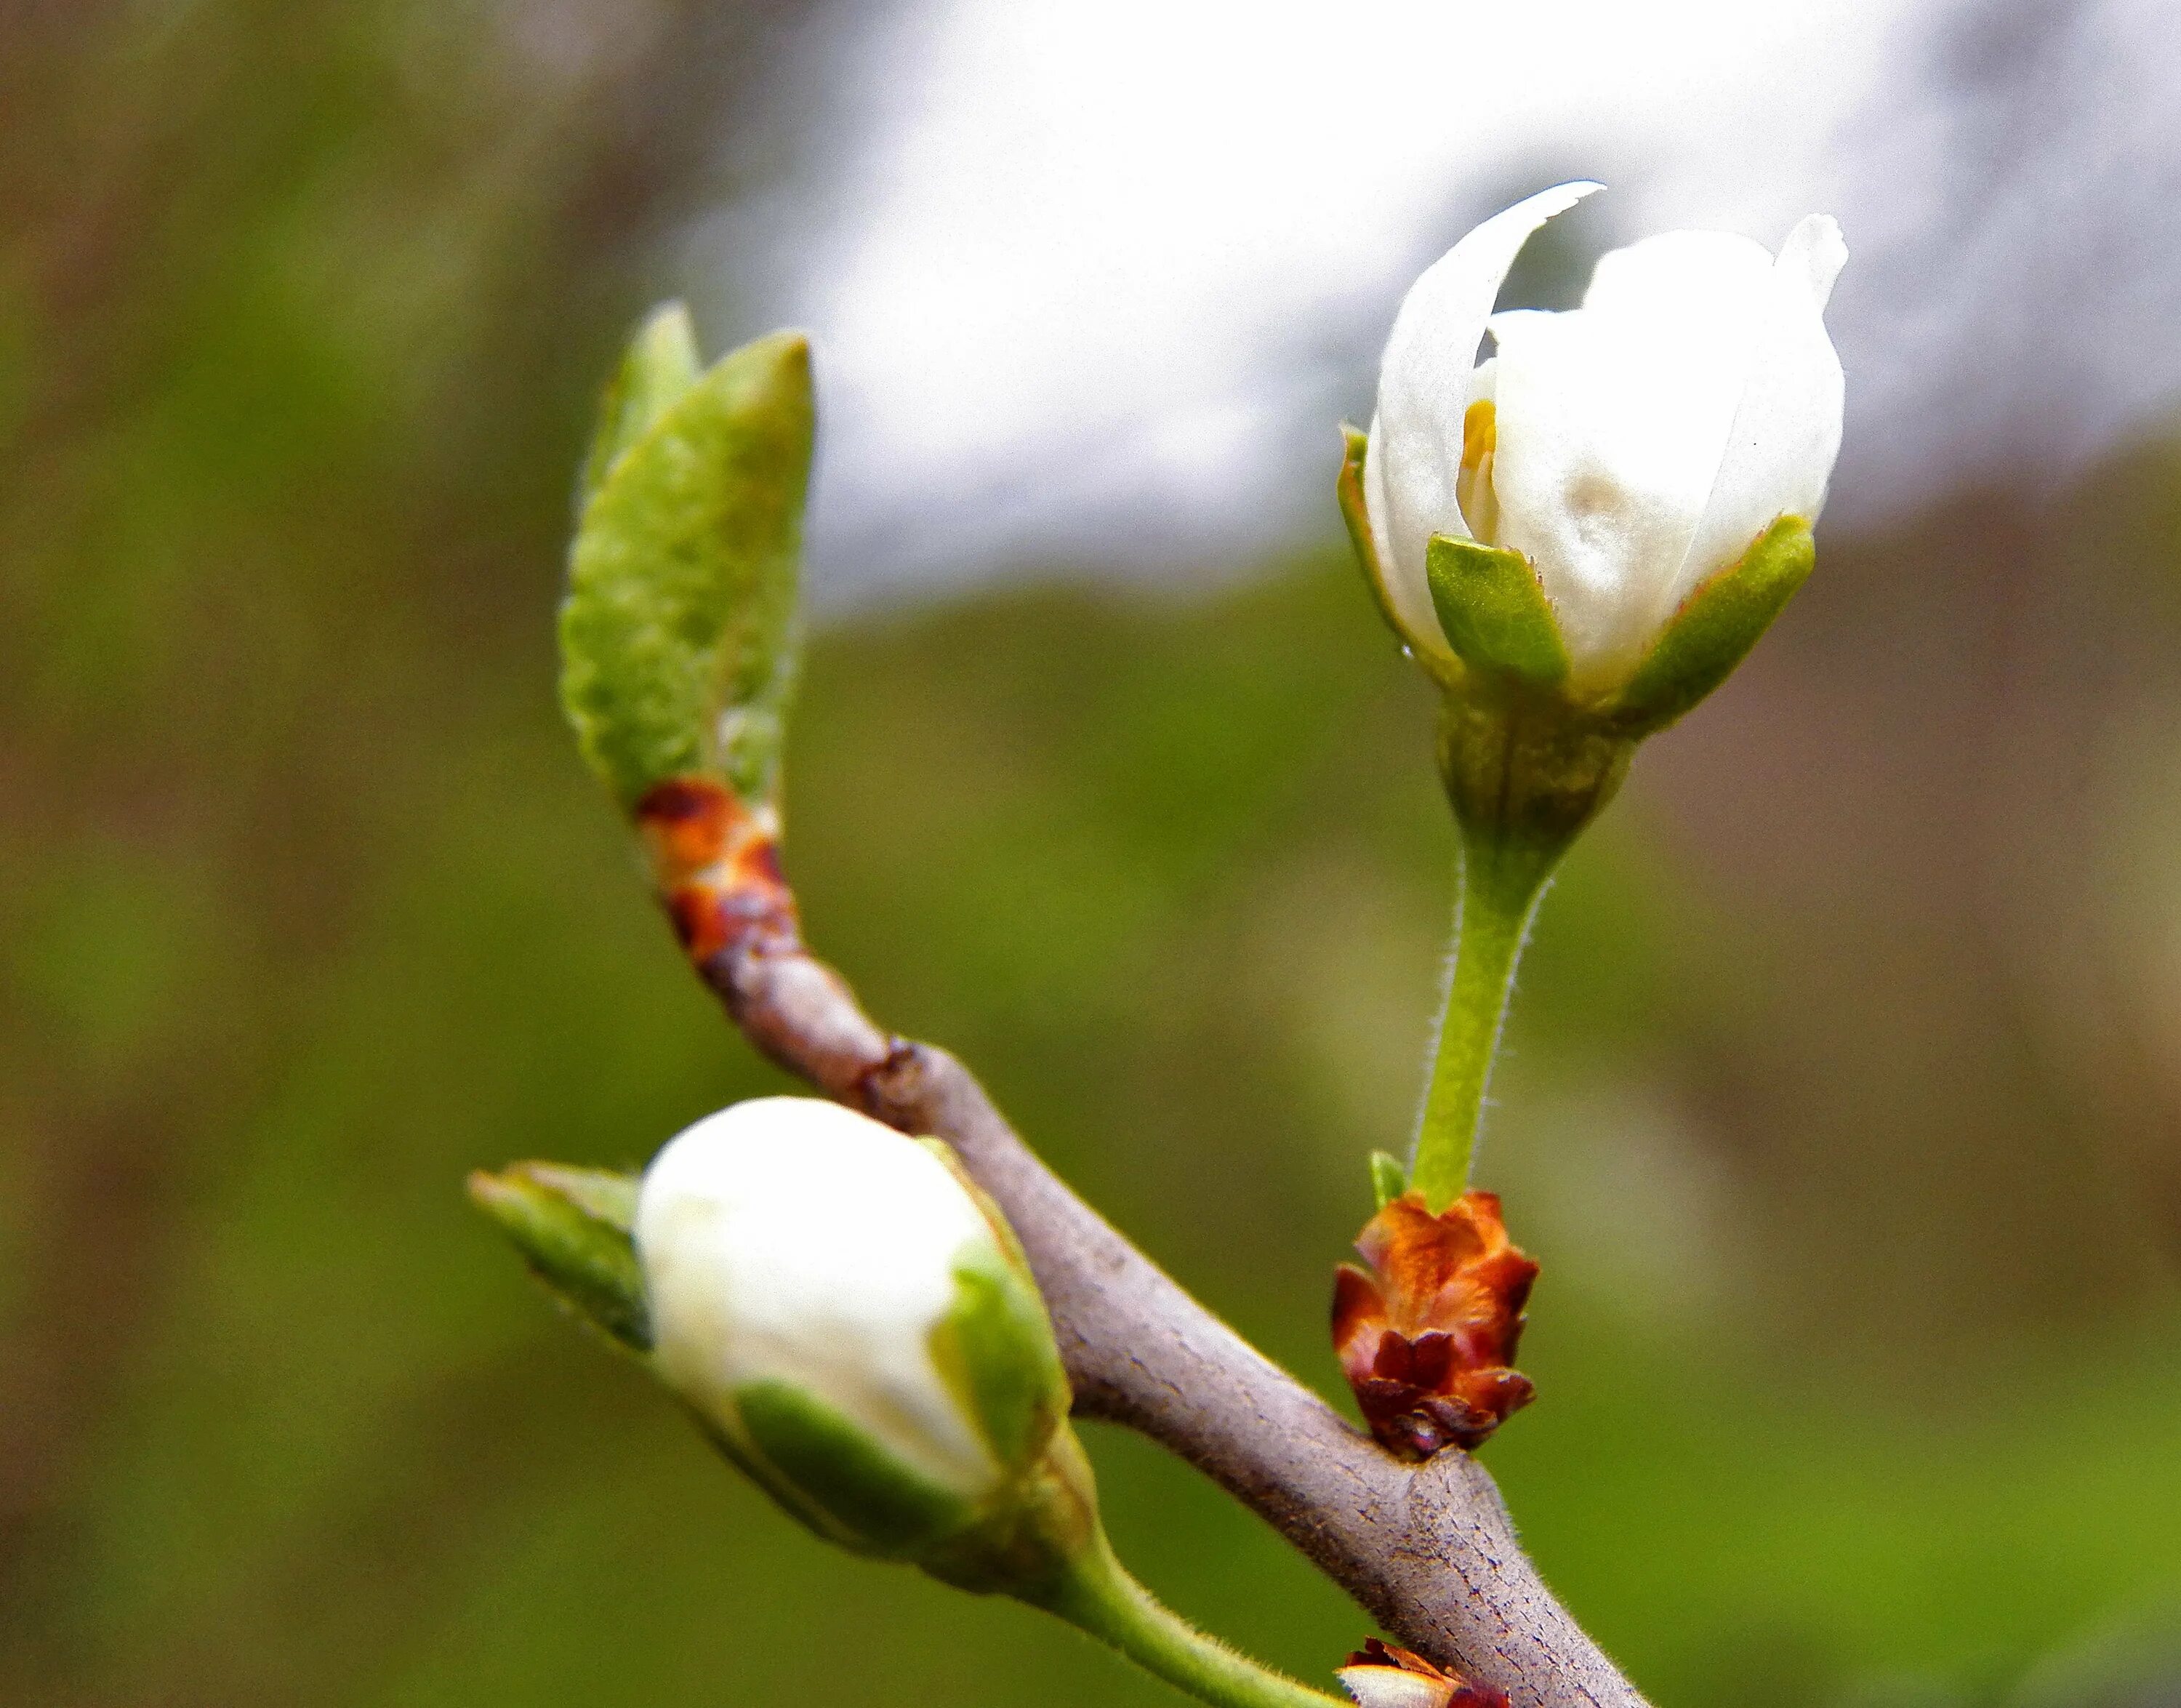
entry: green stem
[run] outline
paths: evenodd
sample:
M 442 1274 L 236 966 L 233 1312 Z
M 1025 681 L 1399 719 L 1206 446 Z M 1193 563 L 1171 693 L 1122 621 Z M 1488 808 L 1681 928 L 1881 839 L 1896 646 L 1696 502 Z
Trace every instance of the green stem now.
M 1058 1587 L 1038 1603 L 1184 1692 L 1223 1708 L 1346 1708 L 1339 1700 L 1272 1671 L 1194 1628 L 1158 1602 L 1118 1562 L 1102 1531 L 1074 1558 Z
M 1409 1180 L 1433 1213 L 1442 1211 L 1466 1189 L 1487 1088 L 1513 987 L 1515 971 L 1537 906 L 1565 845 L 1545 847 L 1527 838 L 1464 831 L 1453 967 L 1432 1076 L 1419 1127 Z

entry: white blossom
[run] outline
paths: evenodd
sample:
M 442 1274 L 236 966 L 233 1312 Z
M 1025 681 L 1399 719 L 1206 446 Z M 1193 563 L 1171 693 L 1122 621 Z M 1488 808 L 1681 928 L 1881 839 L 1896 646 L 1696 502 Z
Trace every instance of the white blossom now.
M 1575 688 L 1604 691 L 1624 681 L 1688 594 L 1739 559 L 1761 532 L 1782 514 L 1815 521 L 1840 445 L 1842 372 L 1821 317 L 1847 251 L 1834 220 L 1814 214 L 1792 229 L 1776 258 L 1748 237 L 1702 230 L 1664 233 L 1603 257 L 1577 310 L 1491 312 L 1513 259 L 1538 227 L 1600 186 L 1576 182 L 1543 191 L 1483 223 L 1421 276 L 1403 301 L 1385 349 L 1364 472 L 1365 504 L 1388 600 L 1410 645 L 1443 660 L 1451 656 L 1426 582 L 1427 547 L 1437 533 L 1520 551 L 1536 572 L 1569 651 Z M 1479 363 L 1478 345 L 1488 330 L 1497 353 Z
M 731 1440 L 742 1438 L 738 1396 L 759 1384 L 781 1383 L 820 1402 L 935 1487 L 975 1503 L 999 1486 L 1006 1473 L 933 1360 L 933 1334 L 957 1302 L 957 1273 L 966 1262 L 996 1266 L 1005 1262 L 983 1211 L 944 1163 L 922 1145 L 858 1113 L 815 1099 L 776 1097 L 740 1103 L 695 1124 L 664 1147 L 643 1176 L 633 1228 L 652 1314 L 654 1368 L 671 1387 Z

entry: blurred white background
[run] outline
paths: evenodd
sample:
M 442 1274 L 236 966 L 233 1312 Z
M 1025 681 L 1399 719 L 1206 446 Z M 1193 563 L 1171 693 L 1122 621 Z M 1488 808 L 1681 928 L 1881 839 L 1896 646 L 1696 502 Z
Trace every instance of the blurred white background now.
M 814 580 L 825 603 L 962 583 L 1025 563 L 1198 581 L 1284 544 L 1329 537 L 1335 422 L 1367 412 L 1377 349 L 1405 283 L 1473 220 L 1547 181 L 1594 175 L 1612 189 L 1571 218 L 1531 274 L 1569 275 L 1603 247 L 1672 225 L 1720 226 L 1772 243 L 1805 211 L 1838 213 L 1854 254 L 1834 311 L 1850 381 L 1851 428 L 1830 521 L 1852 528 L 1962 483 L 2048 481 L 2171 412 L 2181 372 L 2181 31 L 2166 0 L 1818 0 L 1779 7 L 1698 0 L 1499 8 L 1470 3 L 1077 4 L 1058 0 L 903 0 L 819 13 L 774 100 L 809 165 L 693 232 L 682 264 L 696 295 L 732 306 L 715 340 L 786 320 L 817 334 L 825 411 Z

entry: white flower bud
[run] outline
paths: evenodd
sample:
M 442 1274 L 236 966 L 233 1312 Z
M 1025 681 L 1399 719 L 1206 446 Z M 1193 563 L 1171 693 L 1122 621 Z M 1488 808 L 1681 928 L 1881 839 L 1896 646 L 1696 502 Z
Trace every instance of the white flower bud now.
M 737 1459 L 789 1508 L 837 1541 L 911 1558 L 978 1517 L 1045 1449 L 1066 1404 L 1066 1389 L 1035 1285 L 984 1206 L 934 1150 L 859 1114 L 817 1099 L 772 1097 L 738 1103 L 690 1127 L 661 1150 L 643 1178 L 633 1229 L 650 1310 L 654 1367 Z
M 1440 534 L 1520 552 L 1533 568 L 1566 648 L 1572 689 L 1596 694 L 1623 684 L 1689 594 L 1737 561 L 1779 517 L 1815 520 L 1840 444 L 1843 378 L 1821 315 L 1847 252 L 1834 220 L 1813 215 L 1794 228 L 1776 259 L 1748 239 L 1722 233 L 1675 231 L 1603 257 L 1578 310 L 1490 312 L 1514 257 L 1539 225 L 1600 186 L 1580 182 L 1543 191 L 1483 223 L 1421 276 L 1403 302 L 1385 349 L 1361 484 L 1385 601 L 1409 645 L 1439 661 L 1454 656 L 1435 612 L 1426 567 L 1429 539 Z M 1479 364 L 1476 352 L 1488 329 L 1498 353 Z

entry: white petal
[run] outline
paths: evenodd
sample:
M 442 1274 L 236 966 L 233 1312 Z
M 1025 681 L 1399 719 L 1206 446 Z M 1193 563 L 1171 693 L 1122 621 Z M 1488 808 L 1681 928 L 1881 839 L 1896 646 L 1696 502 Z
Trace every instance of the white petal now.
M 1394 603 L 1413 645 L 1443 657 L 1450 655 L 1431 605 L 1424 570 L 1427 540 L 1433 533 L 1466 534 L 1456 494 L 1471 373 L 1495 297 L 1517 253 L 1538 226 L 1601 186 L 1581 181 L 1541 191 L 1477 225 L 1419 278 L 1401 304 L 1382 359 L 1378 403 L 1366 467 L 1366 497 Z
M 1811 214 L 1798 223 L 1783 244 L 1775 268 L 1783 280 L 1800 286 L 1820 315 L 1827 307 L 1835 284 L 1847 259 L 1848 252 L 1836 219 L 1829 215 Z
M 1676 603 L 1712 574 L 1734 562 L 1759 532 L 1783 512 L 1817 519 L 1840 445 L 1844 393 L 1841 366 L 1823 323 L 1823 311 L 1847 253 L 1836 224 L 1830 217 L 1812 215 L 1799 224 L 1784 245 L 1769 279 L 1766 311 L 1720 467 L 1676 581 Z
M 1453 1694 L 1453 1688 L 1448 1681 L 1433 1679 L 1393 1667 L 1377 1666 L 1359 1666 L 1341 1669 L 1337 1675 L 1359 1708 L 1444 1708 Z
M 1722 316 L 1731 323 L 1746 324 L 1775 263 L 1771 254 L 1756 241 L 1733 233 L 1684 230 L 1656 235 L 1604 255 L 1597 263 L 1581 307 L 1593 313 L 1626 316 L 1654 324 L 1683 321 L 1716 327 Z
M 1382 452 L 1383 439 L 1379 417 L 1374 415 L 1369 433 L 1362 477 L 1366 506 L 1383 588 L 1405 640 L 1412 649 L 1446 660 L 1453 655 L 1438 622 L 1427 584 L 1419 575 L 1398 571 L 1390 533 L 1392 511 L 1386 490 L 1387 459 Z
M 1495 398 L 1497 380 L 1497 355 L 1480 362 L 1470 374 L 1464 395 L 1464 414 L 1465 421 L 1467 407 L 1480 401 L 1488 401 Z
M 1693 258 L 1687 250 L 1671 258 L 1692 286 L 1687 298 L 1661 300 L 1651 278 L 1600 310 L 1500 314 L 1491 323 L 1499 344 L 1494 487 L 1499 506 L 1499 543 L 1527 554 L 1537 569 L 1567 642 L 1578 688 L 1607 685 L 1632 667 L 1671 605 L 1674 583 L 1714 479 L 1746 371 L 1748 313 L 1729 313 L 1737 267 L 1680 266 Z M 1690 299 L 1708 306 L 1708 320 L 1682 312 Z
M 633 1230 L 649 1297 L 658 1373 L 702 1414 L 732 1425 L 733 1390 L 756 1380 L 783 1379 L 825 1401 L 941 1486 L 975 1499 L 995 1484 L 999 1472 L 930 1357 L 929 1334 L 953 1306 L 956 1265 L 966 1251 L 992 1238 L 982 1213 L 943 1164 L 918 1143 L 855 1112 L 813 1098 L 770 1097 L 738 1103 L 699 1122 L 671 1141 L 645 1171 Z

